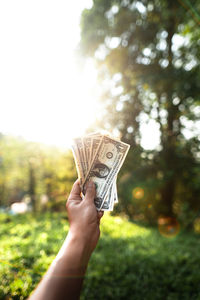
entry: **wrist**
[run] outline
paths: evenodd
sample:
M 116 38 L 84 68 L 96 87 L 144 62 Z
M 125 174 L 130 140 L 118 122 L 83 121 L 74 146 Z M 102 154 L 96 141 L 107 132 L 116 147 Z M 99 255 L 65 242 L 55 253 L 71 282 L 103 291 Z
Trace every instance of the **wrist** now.
M 58 255 L 58 257 L 64 256 L 69 256 L 70 253 L 76 254 L 77 260 L 77 264 L 78 262 L 80 257 L 80 260 L 89 261 L 89 259 L 91 255 L 92 252 L 89 240 L 79 232 L 74 231 L 70 229 L 66 238 L 60 251 Z
M 71 243 L 77 246 L 80 250 L 80 252 L 82 252 L 87 253 L 91 255 L 92 252 L 91 247 L 91 235 L 89 233 L 81 231 L 75 230 L 72 229 L 74 228 L 70 228 L 70 229 L 67 236 L 66 240 L 67 240 Z
M 67 274 L 71 276 L 84 276 L 91 254 L 92 253 L 85 240 L 80 237 L 82 236 L 74 234 L 73 232 L 69 231 L 69 232 L 66 239 L 63 244 L 63 245 L 53 263 L 54 266 L 56 266 L 56 270 L 60 270 L 62 274 L 63 273 Z M 68 262 L 70 261 L 71 262 L 70 269 Z
M 89 229 L 91 228 L 78 228 L 75 226 L 70 226 L 70 228 L 68 234 L 68 238 L 74 241 L 78 241 L 79 244 L 83 247 L 89 250 L 91 248 L 92 244 L 93 237 L 95 236 L 95 232 L 91 230 Z

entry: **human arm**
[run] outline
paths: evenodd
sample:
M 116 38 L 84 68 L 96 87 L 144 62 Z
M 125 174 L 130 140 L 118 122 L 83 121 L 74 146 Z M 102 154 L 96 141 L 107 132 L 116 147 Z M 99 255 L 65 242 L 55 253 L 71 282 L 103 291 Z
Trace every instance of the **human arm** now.
M 95 184 L 90 181 L 87 187 L 85 196 L 83 200 L 80 195 L 81 191 L 79 181 L 76 181 L 74 184 L 67 202 L 67 208 L 70 227 L 67 237 L 62 246 L 58 254 L 44 277 L 36 289 L 30 297 L 29 300 L 63 300 L 61 299 L 75 300 L 79 299 L 81 289 L 84 277 L 90 257 L 97 244 L 100 233 L 99 225 L 103 212 L 97 212 L 94 204 L 95 190 Z

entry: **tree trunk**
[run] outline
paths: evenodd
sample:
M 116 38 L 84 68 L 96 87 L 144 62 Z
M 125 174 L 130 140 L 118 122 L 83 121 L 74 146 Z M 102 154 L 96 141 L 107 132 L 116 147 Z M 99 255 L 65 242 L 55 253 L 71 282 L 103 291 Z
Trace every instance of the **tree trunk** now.
M 174 130 L 174 122 L 177 118 L 177 107 L 173 106 L 173 64 L 172 39 L 175 32 L 176 25 L 176 21 L 173 14 L 170 19 L 169 24 L 167 29 L 168 33 L 167 41 L 168 49 L 168 58 L 169 64 L 166 70 L 168 74 L 171 74 L 172 80 L 167 83 L 169 83 L 166 89 L 167 98 L 166 109 L 168 114 L 167 121 L 166 129 L 164 129 L 162 133 L 163 149 L 162 153 L 164 164 L 164 169 L 163 167 L 164 175 L 164 179 L 165 181 L 163 186 L 161 189 L 161 196 L 163 207 L 163 211 L 162 211 L 164 215 L 169 217 L 174 215 L 173 211 L 174 195 L 175 191 L 176 171 L 175 173 L 176 167 L 176 155 L 175 151 L 176 147 L 176 133 Z M 175 13 L 175 8 L 173 2 L 169 1 L 169 8 Z
M 36 186 L 35 179 L 35 171 L 33 166 L 31 162 L 29 162 L 29 188 L 28 192 L 30 196 L 32 205 L 33 205 L 33 211 L 36 211 L 36 197 L 35 190 Z

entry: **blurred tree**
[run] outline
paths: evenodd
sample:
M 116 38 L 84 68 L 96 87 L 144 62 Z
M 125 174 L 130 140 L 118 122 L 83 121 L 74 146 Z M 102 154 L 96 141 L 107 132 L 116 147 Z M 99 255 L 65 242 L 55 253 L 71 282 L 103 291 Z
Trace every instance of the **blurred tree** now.
M 46 195 L 50 201 L 47 205 L 48 209 L 65 209 L 66 194 L 67 196 L 71 189 L 72 184 L 76 177 L 76 170 L 71 151 L 66 151 L 64 152 L 55 147 L 49 147 L 36 143 L 28 142 L 22 139 L 4 135 L 0 135 L 0 206 L 8 206 L 14 202 L 21 201 L 26 194 L 30 197 L 34 210 L 40 210 L 41 206 L 40 200 L 42 196 Z
M 34 164 L 33 159 L 30 158 L 29 161 L 29 177 L 28 194 L 30 195 L 32 206 L 33 204 L 33 210 L 36 211 L 36 185 L 35 172 L 35 168 Z
M 82 55 L 95 58 L 99 72 L 99 76 L 103 88 L 102 101 L 104 108 L 104 112 L 99 121 L 99 125 L 111 130 L 113 128 L 119 131 L 123 140 L 131 144 L 132 148 L 130 152 L 121 176 L 122 183 L 126 182 L 126 190 L 123 188 L 124 184 L 120 187 L 121 195 L 127 195 L 123 198 L 124 208 L 132 215 L 132 190 L 134 186 L 141 186 L 148 191 L 141 201 L 144 207 L 143 212 L 149 206 L 154 213 L 172 216 L 178 212 L 178 203 L 185 201 L 190 203 L 193 208 L 200 208 L 200 187 L 196 180 L 199 167 L 200 150 L 199 145 L 200 136 L 197 122 L 200 115 L 200 83 L 199 79 L 200 73 L 199 61 L 200 57 L 200 18 L 198 12 L 200 8 L 200 1 L 148 0 L 93 0 L 92 8 L 83 10 L 81 23 L 82 29 L 80 46 Z M 142 125 L 149 124 L 150 120 L 160 131 L 160 145 L 152 151 L 146 151 L 141 147 Z M 155 133 L 152 131 L 152 140 Z
M 26 165 L 26 146 L 25 148 L 26 143 L 20 138 L 16 139 L 12 137 L 8 137 L 1 134 L 0 143 L 0 186 L 0 201 L 1 205 L 7 206 L 16 201 L 20 201 L 23 197 L 26 192 L 28 184 L 27 180 L 28 176 Z

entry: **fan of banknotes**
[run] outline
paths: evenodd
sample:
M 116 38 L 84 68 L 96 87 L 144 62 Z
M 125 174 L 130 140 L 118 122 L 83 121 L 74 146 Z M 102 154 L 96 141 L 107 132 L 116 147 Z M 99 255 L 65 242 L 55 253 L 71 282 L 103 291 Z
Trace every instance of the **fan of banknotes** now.
M 117 182 L 117 175 L 124 161 L 130 147 L 131 146 L 118 140 L 106 134 L 96 133 L 92 133 L 83 137 L 73 139 L 72 149 L 80 182 L 83 195 L 85 194 L 85 188 L 89 180 L 91 180 L 95 183 L 96 189 L 96 196 L 94 200 L 97 210 L 108 211 L 112 211 L 114 207 L 114 204 L 118 202 L 117 189 L 116 180 Z

